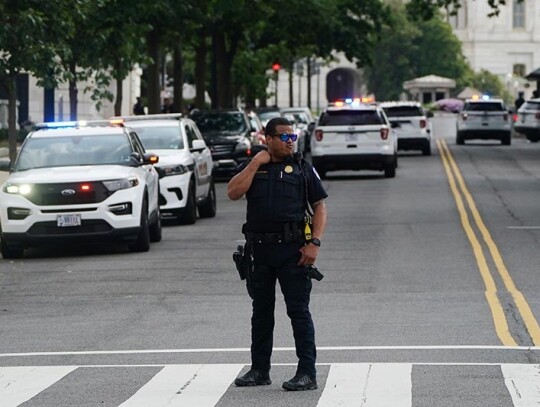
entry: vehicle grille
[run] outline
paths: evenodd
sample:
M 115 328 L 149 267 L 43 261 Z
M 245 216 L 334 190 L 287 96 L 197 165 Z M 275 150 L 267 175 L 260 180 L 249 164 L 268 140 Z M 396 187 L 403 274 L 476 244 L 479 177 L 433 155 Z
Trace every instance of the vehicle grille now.
M 101 233 L 110 231 L 112 228 L 106 221 L 99 219 L 93 220 L 82 220 L 80 226 L 68 227 L 58 227 L 56 221 L 39 222 L 34 224 L 27 232 L 31 235 L 73 235 L 84 234 Z
M 25 197 L 35 204 L 40 206 L 57 205 L 71 205 L 96 203 L 104 201 L 110 194 L 101 182 L 88 182 L 80 183 L 37 184 L 33 185 L 32 192 Z M 88 186 L 88 190 L 84 191 L 80 188 L 84 185 Z
M 234 152 L 235 146 L 236 145 L 230 144 L 224 144 L 222 145 L 214 145 L 210 146 L 211 152 L 220 154 L 223 153 L 230 153 Z

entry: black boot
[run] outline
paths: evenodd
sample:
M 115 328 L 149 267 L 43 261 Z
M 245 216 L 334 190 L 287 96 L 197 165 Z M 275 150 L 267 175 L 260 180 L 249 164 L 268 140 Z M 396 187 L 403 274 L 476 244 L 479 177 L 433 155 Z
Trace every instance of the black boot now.
M 235 381 L 235 385 L 242 387 L 247 386 L 270 385 L 271 381 L 268 372 L 264 372 L 259 370 L 254 370 L 252 369 L 242 376 L 238 377 Z
M 317 383 L 315 378 L 311 378 L 308 374 L 297 374 L 291 380 L 284 382 L 282 386 L 285 390 L 292 391 L 314 390 L 318 388 Z

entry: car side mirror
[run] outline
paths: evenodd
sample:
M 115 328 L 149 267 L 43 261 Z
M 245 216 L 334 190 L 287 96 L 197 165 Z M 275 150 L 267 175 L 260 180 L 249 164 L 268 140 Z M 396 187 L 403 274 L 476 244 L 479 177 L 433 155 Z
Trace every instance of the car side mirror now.
M 159 161 L 159 156 L 153 153 L 144 153 L 143 156 L 143 164 L 147 165 L 149 164 L 154 165 L 152 164 L 157 164 Z
M 198 140 L 193 140 L 191 149 L 189 150 L 192 151 L 202 151 L 207 147 L 205 142 L 204 140 L 196 139 Z
M 314 121 L 309 123 L 307 128 L 309 133 L 312 133 L 315 127 L 315 123 Z
M 400 123 L 398 122 L 392 121 L 391 123 L 390 121 L 391 127 L 392 128 L 397 128 L 401 127 Z
M 428 111 L 426 114 L 427 117 L 430 118 L 434 117 L 434 113 L 432 111 Z
M 11 171 L 11 161 L 8 159 L 1 159 L 0 162 L 0 171 L 8 172 Z

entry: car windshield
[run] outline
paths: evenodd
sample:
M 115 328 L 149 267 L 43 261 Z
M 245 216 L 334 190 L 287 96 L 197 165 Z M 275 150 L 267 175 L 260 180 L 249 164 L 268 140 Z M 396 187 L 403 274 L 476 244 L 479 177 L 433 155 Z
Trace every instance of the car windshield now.
M 244 119 L 242 113 L 201 113 L 194 116 L 193 119 L 202 133 L 215 132 L 242 132 L 246 131 L 246 124 Z
M 105 134 L 101 135 L 30 138 L 25 142 L 17 160 L 15 171 L 22 171 L 37 168 L 67 166 L 120 164 L 124 165 L 129 164 L 132 149 L 127 136 L 120 134 Z
M 357 125 L 375 125 L 384 124 L 383 118 L 374 110 L 359 110 L 355 111 L 341 110 L 335 111 L 328 111 L 322 114 L 319 122 L 319 126 L 341 126 L 350 125 L 348 126 Z
M 143 127 L 133 127 L 146 150 L 167 149 L 179 150 L 184 148 L 184 144 L 180 128 L 177 124 L 176 126 L 164 127 L 157 127 L 153 126 Z
M 540 103 L 532 102 L 528 101 L 530 102 L 526 102 L 524 108 L 523 106 L 523 110 L 540 110 Z M 520 110 L 522 110 L 521 108 Z
M 265 126 L 270 120 L 274 118 L 281 117 L 281 113 L 278 111 L 267 111 L 263 112 L 258 112 L 257 115 L 258 115 L 260 120 L 263 124 Z
M 412 117 L 425 116 L 421 108 L 417 106 L 394 106 L 392 107 L 385 107 L 383 108 L 388 118 L 389 117 Z
M 464 107 L 464 110 L 469 111 L 479 111 L 486 112 L 503 111 L 505 110 L 503 106 L 500 102 L 481 102 L 479 103 L 466 103 Z

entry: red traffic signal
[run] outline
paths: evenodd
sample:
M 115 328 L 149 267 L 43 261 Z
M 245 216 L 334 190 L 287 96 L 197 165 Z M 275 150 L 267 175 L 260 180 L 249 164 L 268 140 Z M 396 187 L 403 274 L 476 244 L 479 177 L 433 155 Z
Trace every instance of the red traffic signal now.
M 277 62 L 274 62 L 272 66 L 272 70 L 275 72 L 279 71 L 281 69 L 281 65 Z

